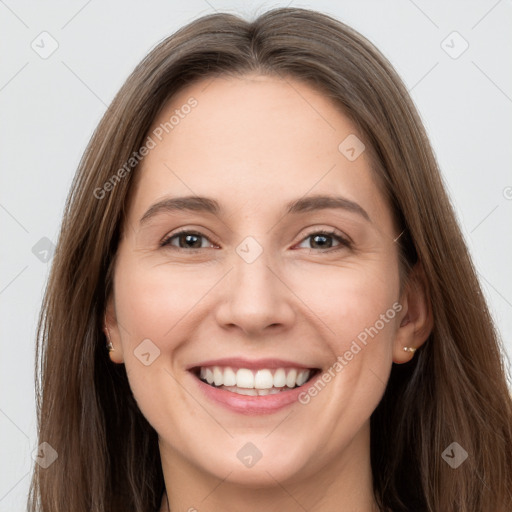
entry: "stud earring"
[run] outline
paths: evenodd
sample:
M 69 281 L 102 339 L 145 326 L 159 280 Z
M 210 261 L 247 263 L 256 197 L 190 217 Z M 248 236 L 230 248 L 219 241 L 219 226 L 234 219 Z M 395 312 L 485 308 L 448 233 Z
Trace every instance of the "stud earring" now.
M 403 349 L 404 351 L 414 353 L 417 349 L 413 347 L 403 347 Z
M 106 348 L 107 348 L 109 352 L 114 351 L 114 348 L 112 343 L 110 339 L 110 335 L 109 330 L 106 323 L 106 316 L 105 314 L 104 327 L 104 331 L 107 339 L 107 343 Z

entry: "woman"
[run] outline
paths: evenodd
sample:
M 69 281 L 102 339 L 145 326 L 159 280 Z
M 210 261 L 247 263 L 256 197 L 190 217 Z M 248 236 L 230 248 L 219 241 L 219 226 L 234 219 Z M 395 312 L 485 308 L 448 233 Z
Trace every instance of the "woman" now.
M 360 34 L 328 16 L 308 10 L 287 8 L 268 11 L 252 23 L 224 13 L 198 19 L 161 43 L 134 70 L 107 111 L 82 158 L 69 198 L 39 324 L 39 439 L 54 448 L 59 457 L 49 467 L 35 466 L 30 509 L 48 511 L 316 510 L 505 512 L 512 509 L 512 407 L 498 338 L 421 121 L 401 81 L 385 58 Z

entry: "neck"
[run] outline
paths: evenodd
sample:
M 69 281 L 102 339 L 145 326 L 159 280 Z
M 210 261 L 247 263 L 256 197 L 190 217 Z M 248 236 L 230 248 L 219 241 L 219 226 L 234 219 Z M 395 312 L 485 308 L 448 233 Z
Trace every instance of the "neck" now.
M 165 484 L 169 497 L 164 493 L 160 512 L 190 512 L 206 510 L 213 512 L 246 512 L 254 510 L 254 504 L 258 504 L 257 509 L 272 512 L 295 512 L 299 510 L 307 510 L 311 512 L 342 512 L 346 511 L 371 512 L 379 512 L 373 493 L 369 446 L 369 424 L 363 428 L 342 453 L 334 454 L 318 468 L 313 468 L 280 481 L 273 477 L 271 470 L 266 471 L 266 483 L 252 486 L 242 485 L 232 479 L 233 474 L 227 474 L 225 478 L 219 478 L 207 472 L 202 471 L 162 442 L 160 447 Z

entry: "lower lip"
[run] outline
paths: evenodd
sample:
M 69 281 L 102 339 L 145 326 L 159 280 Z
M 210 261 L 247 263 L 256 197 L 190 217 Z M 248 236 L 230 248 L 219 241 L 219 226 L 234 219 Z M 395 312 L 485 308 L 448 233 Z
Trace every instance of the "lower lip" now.
M 231 411 L 243 414 L 250 415 L 270 414 L 282 409 L 298 401 L 299 395 L 310 387 L 319 376 L 320 373 L 309 380 L 305 385 L 275 394 L 262 396 L 252 396 L 244 395 L 211 386 L 207 384 L 194 375 L 193 378 L 198 384 L 202 392 L 211 400 L 218 403 Z

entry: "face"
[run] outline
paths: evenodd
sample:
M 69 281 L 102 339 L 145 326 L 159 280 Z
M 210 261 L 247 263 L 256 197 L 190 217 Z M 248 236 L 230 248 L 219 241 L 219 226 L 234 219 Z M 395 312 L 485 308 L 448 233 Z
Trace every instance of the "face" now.
M 126 364 L 130 386 L 143 414 L 158 433 L 163 462 L 177 471 L 186 467 L 199 473 L 248 485 L 268 485 L 270 475 L 279 482 L 294 481 L 368 456 L 369 417 L 382 398 L 394 356 L 401 314 L 396 230 L 390 209 L 370 169 L 370 161 L 353 124 L 322 94 L 299 81 L 249 75 L 241 78 L 216 78 L 190 85 L 165 106 L 151 128 L 152 147 L 141 164 L 116 260 L 113 295 L 108 314 L 114 346 L 113 361 Z

